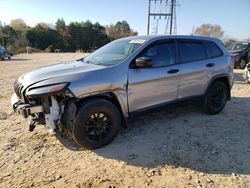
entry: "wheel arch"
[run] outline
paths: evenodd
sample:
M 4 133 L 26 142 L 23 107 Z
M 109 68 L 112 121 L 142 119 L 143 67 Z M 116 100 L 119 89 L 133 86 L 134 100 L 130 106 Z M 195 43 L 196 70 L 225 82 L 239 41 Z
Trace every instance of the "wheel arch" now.
M 121 115 L 122 119 L 122 126 L 125 128 L 127 128 L 127 113 L 126 109 L 123 105 L 123 103 L 119 99 L 115 93 L 111 92 L 104 92 L 106 93 L 95 94 L 78 99 L 76 104 L 78 108 L 82 103 L 83 103 L 90 100 L 99 99 L 103 99 L 108 101 L 115 105 L 119 111 Z
M 230 100 L 231 98 L 231 94 L 230 89 L 231 91 L 230 87 L 229 76 L 226 74 L 221 74 L 214 76 L 210 81 L 206 90 L 205 95 L 209 89 L 214 82 L 218 81 L 223 82 L 226 86 L 228 90 L 228 94 L 227 99 Z

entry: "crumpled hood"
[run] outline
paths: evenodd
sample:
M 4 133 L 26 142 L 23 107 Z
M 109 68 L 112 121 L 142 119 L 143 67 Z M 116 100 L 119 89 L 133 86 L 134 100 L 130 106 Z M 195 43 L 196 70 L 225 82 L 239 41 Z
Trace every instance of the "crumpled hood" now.
M 25 88 L 31 85 L 39 82 L 42 81 L 54 78 L 60 79 L 61 76 L 63 82 L 64 81 L 67 80 L 67 76 L 76 75 L 76 74 L 88 72 L 96 70 L 106 68 L 98 65 L 88 64 L 81 61 L 74 61 L 74 62 L 55 64 L 56 65 L 47 66 L 42 68 L 36 69 L 21 76 L 20 76 L 18 80 Z

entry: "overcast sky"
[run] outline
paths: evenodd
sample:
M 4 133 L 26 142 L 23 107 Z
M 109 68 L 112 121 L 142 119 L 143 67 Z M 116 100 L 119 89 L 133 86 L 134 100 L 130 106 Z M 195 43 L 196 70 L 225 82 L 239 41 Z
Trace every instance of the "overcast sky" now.
M 66 0 L 17 0 L 0 0 L 0 20 L 2 23 L 9 24 L 11 19 L 22 18 L 28 25 L 33 26 L 37 23 L 42 22 L 51 23 L 55 23 L 58 18 L 63 18 L 68 23 L 72 21 L 84 21 L 88 20 L 105 25 L 116 22 L 120 20 L 127 20 L 130 25 L 134 30 L 138 31 L 140 35 L 146 34 L 147 26 L 147 22 L 148 0 L 84 0 L 74 0 L 70 1 Z M 180 5 L 177 8 L 177 34 L 190 34 L 193 28 L 197 27 L 204 23 L 219 24 L 225 32 L 225 36 L 240 39 L 250 38 L 250 0 L 177 0 Z M 163 26 L 160 26 L 163 31 Z

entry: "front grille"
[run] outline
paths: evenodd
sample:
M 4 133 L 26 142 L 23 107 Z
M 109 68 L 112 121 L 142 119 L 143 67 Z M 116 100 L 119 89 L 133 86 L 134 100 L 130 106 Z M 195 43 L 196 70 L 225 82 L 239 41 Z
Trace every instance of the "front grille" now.
M 18 81 L 17 79 L 14 83 L 14 90 L 17 96 L 21 99 L 23 98 L 22 94 L 22 90 L 24 86 L 19 82 Z

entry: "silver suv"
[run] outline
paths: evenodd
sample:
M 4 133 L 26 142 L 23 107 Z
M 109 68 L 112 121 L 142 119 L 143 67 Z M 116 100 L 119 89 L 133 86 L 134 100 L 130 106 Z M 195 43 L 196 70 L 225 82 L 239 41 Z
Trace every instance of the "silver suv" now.
M 29 129 L 33 130 L 36 124 L 44 124 L 51 132 L 64 134 L 71 138 L 80 146 L 90 149 L 99 148 L 111 142 L 117 134 L 121 125 L 126 127 L 128 119 L 143 112 L 170 105 L 177 105 L 187 101 L 199 102 L 206 114 L 217 114 L 222 111 L 230 97 L 230 93 L 233 83 L 233 65 L 230 55 L 220 40 L 213 38 L 186 36 L 137 36 L 117 40 L 110 43 L 84 58 L 71 63 L 58 64 L 38 69 L 20 76 L 14 85 L 15 92 L 11 99 L 14 110 L 26 118 L 30 118 Z

